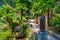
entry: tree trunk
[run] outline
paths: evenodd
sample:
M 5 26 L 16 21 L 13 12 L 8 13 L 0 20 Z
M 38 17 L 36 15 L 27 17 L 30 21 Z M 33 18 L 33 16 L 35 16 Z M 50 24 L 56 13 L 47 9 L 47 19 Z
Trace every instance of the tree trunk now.
M 40 15 L 38 15 L 38 24 L 40 24 Z
M 22 24 L 22 20 L 23 14 L 23 9 L 22 9 L 18 11 L 18 15 L 20 16 L 20 24 Z
M 51 10 L 51 19 L 53 16 L 52 13 L 53 15 L 53 10 Z
M 50 12 L 49 14 L 50 11 L 48 7 L 48 13 L 47 11 L 48 15 L 48 28 L 50 25 L 49 21 L 50 17 L 49 19 L 50 14 L 49 16 Z
M 23 9 L 21 9 L 21 15 L 20 13 L 21 19 L 22 22 L 23 11 Z
M 38 15 L 36 15 L 36 24 L 38 24 Z

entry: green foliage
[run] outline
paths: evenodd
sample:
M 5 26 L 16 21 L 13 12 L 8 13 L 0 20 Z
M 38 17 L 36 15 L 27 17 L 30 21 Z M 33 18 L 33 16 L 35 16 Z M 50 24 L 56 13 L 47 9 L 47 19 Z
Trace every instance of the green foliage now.
M 10 38 L 11 34 L 11 30 L 7 30 L 6 32 L 0 32 L 0 40 L 4 40 L 8 39 L 9 36 Z
M 27 37 L 29 32 L 28 31 L 28 26 L 25 24 L 23 24 L 20 30 L 19 34 L 20 36 L 18 37 L 22 38 L 26 38 Z
M 60 25 L 60 14 L 57 14 L 56 17 L 55 17 L 52 19 L 50 19 L 50 25 L 52 26 L 56 26 L 57 24 Z
M 60 32 L 58 32 L 56 33 L 60 35 Z
M 50 26 L 56 26 L 57 23 L 57 19 L 55 17 L 54 19 L 50 19 Z
M 50 21 L 50 27 L 52 27 L 53 31 L 57 33 L 58 35 L 60 31 L 60 14 L 56 14 L 56 16 L 54 18 L 50 19 L 49 23 Z
M 58 8 L 56 10 L 57 13 L 60 13 L 60 5 L 58 5 Z
M 2 7 L 0 7 L 1 9 L 0 9 L 0 13 L 1 15 L 0 15 L 0 18 L 1 20 L 0 21 L 1 23 L 3 23 L 2 26 L 4 23 L 8 23 L 9 26 L 10 26 L 10 29 L 12 29 L 12 32 L 14 30 L 14 27 L 20 25 L 20 22 L 23 21 L 23 22 L 26 22 L 27 21 L 25 17 L 26 15 L 23 15 L 24 13 L 26 13 L 28 10 L 29 7 L 28 6 L 29 4 L 28 4 L 28 1 L 26 0 L 24 2 L 23 0 L 15 0 L 16 1 L 10 0 L 9 1 L 7 0 L 6 1 L 4 0 L 5 3 L 7 4 L 2 6 Z M 28 32 L 27 32 L 27 25 L 24 24 L 22 25 L 22 28 L 23 29 L 22 32 L 24 32 L 21 35 L 23 35 L 24 37 L 27 37 Z M 6 30 L 5 32 L 6 32 L 6 34 L 4 38 L 4 34 L 3 34 L 4 32 L 2 32 L 3 37 L 1 36 L 0 37 L 2 37 L 3 39 L 2 40 L 5 40 L 7 38 L 8 35 L 10 36 L 11 33 L 9 34 L 10 31 L 7 30 L 6 29 L 3 29 Z M 12 9 L 11 7 L 14 7 L 14 9 Z M 22 16 L 19 15 L 22 14 Z M 22 20 L 21 20 L 21 17 L 22 17 Z M 14 4 L 15 1 L 15 4 Z M 20 12 L 17 11 L 20 11 Z M 8 35 L 7 35 L 8 32 Z M 14 5 L 12 6 L 12 5 Z M 8 5 L 7 5 L 8 4 Z M 21 12 L 21 13 L 20 13 Z M 2 29 L 2 28 L 1 28 Z M 8 28 L 7 28 L 8 29 Z
M 50 11 L 51 10 L 55 10 L 57 5 L 56 4 L 56 0 L 31 0 L 32 6 L 32 10 L 31 8 L 32 12 L 32 13 L 36 14 L 35 15 L 44 13 L 48 12 L 48 7 Z
M 27 29 L 28 29 L 27 25 L 25 24 L 24 23 L 22 27 L 23 29 L 23 33 L 24 37 L 27 37 L 28 35 Z
M 14 8 L 16 7 L 16 4 L 15 6 L 16 2 L 15 0 L 4 0 L 4 2 L 8 4 Z
M 10 21 L 12 25 L 12 23 L 16 23 L 19 24 L 20 22 L 20 18 L 17 14 L 17 13 L 10 9 L 8 6 L 4 5 L 3 5 L 0 10 L 0 15 L 1 13 L 0 17 L 1 21 L 4 21 L 9 23 L 10 25 Z
M 15 11 L 14 13 L 14 10 L 10 9 L 8 6 L 4 5 L 1 7 L 0 8 L 1 8 L 0 11 L 0 40 L 8 40 L 8 38 L 12 35 L 11 32 L 12 34 L 11 25 L 12 24 L 12 28 L 14 24 L 14 26 L 15 26 L 20 23 L 20 18 Z M 12 20 L 11 21 L 11 19 L 12 19 Z M 10 22 L 11 22 L 11 23 L 10 23 Z
M 34 15 L 38 15 L 39 14 L 40 15 L 41 13 L 46 13 L 48 9 L 48 8 L 54 9 L 56 5 L 55 5 L 56 1 L 53 0 L 30 0 L 29 2 L 28 0 L 1 0 L 3 3 L 0 2 L 2 6 L 0 7 L 0 34 L 1 36 L 0 36 L 0 40 L 6 40 L 7 37 L 9 37 L 11 35 L 11 32 L 12 30 L 11 29 L 13 29 L 16 26 L 20 25 L 21 24 L 21 20 L 22 22 L 26 22 L 28 18 L 32 17 L 28 15 L 25 15 L 25 13 L 27 13 L 27 11 L 31 10 L 31 13 L 33 13 Z M 23 32 L 21 35 L 23 35 L 24 37 L 27 37 L 28 34 L 27 29 L 28 29 L 26 24 L 22 23 L 22 32 Z M 57 22 L 60 22 L 60 17 L 57 16 L 56 18 L 51 20 L 51 23 L 53 26 L 56 25 L 56 21 L 57 23 L 60 24 L 60 23 Z M 8 24 L 9 26 L 8 27 L 10 27 L 10 28 L 5 28 L 6 25 Z M 4 27 L 2 28 L 2 27 Z M 3 29 L 4 28 L 4 29 Z
M 0 25 L 0 40 L 7 40 L 12 34 L 10 33 L 12 33 L 10 28 L 8 24 L 6 23 L 1 22 Z
M 36 14 L 40 14 L 42 11 L 41 5 L 42 7 L 41 3 L 42 5 L 41 0 L 31 0 L 32 4 L 33 2 L 32 7 L 32 12 Z M 37 6 L 37 4 L 38 4 L 38 5 Z
M 16 0 L 16 9 L 19 10 L 23 9 L 24 11 L 28 10 L 28 1 L 26 0 Z

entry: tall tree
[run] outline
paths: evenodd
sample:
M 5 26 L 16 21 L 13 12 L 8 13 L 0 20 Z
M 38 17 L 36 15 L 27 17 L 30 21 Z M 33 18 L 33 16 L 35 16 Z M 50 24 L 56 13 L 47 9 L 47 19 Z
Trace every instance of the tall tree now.
M 32 4 L 32 10 L 33 14 L 37 17 L 36 18 L 38 24 L 38 16 L 39 18 L 41 14 L 45 14 L 47 10 L 46 9 L 46 3 L 45 2 L 47 1 L 41 0 L 31 0 Z
M 48 26 L 50 26 L 49 20 L 50 18 L 50 11 L 51 13 L 51 17 L 52 15 L 52 14 L 56 7 L 56 0 L 48 0 L 47 3 L 47 8 L 48 12 L 47 10 L 48 16 Z

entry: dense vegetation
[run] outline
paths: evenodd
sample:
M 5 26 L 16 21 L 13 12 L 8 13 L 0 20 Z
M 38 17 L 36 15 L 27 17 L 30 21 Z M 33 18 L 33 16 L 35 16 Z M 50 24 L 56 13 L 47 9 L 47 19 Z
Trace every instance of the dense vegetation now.
M 0 0 L 0 2 L 1 4 L 0 4 L 0 40 L 12 40 L 12 39 L 9 39 L 10 37 L 13 37 L 13 35 L 15 35 L 15 32 L 17 34 L 18 31 L 19 31 L 20 35 L 21 38 L 24 38 L 28 36 L 29 33 L 28 27 L 26 23 L 28 21 L 29 18 L 34 18 L 35 16 L 36 20 L 39 20 L 39 18 L 38 17 L 40 17 L 41 14 L 48 14 L 47 17 L 48 17 L 48 24 L 50 24 L 50 26 L 53 26 L 54 29 L 56 27 L 56 25 L 59 25 L 58 28 L 60 28 L 60 14 L 57 14 L 58 11 L 60 13 L 59 9 L 60 10 L 60 8 L 59 7 L 58 8 L 55 0 L 30 0 L 30 1 L 29 0 Z M 53 12 L 57 13 L 55 14 L 54 18 L 51 19 Z M 18 26 L 18 28 L 17 27 L 18 31 L 16 32 L 16 29 L 15 30 L 16 26 Z M 57 30 L 58 33 L 60 31 L 60 29 L 59 30 Z M 51 15 L 48 15 L 51 14 Z M 51 17 L 48 16 L 51 16 Z M 37 22 L 38 23 L 38 21 Z M 56 10 L 57 10 L 57 11 Z M 56 12 L 55 11 L 56 11 Z M 51 13 L 50 13 L 51 12 Z M 49 20 L 50 20 L 50 21 Z M 49 26 L 49 25 L 48 25 Z

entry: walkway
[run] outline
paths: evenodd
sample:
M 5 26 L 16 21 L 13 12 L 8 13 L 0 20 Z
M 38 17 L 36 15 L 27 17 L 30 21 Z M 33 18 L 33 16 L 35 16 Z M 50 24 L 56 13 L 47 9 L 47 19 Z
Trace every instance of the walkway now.
M 34 30 L 34 33 L 37 33 L 37 36 L 35 37 L 38 37 L 38 40 L 42 39 L 40 38 L 41 35 L 38 33 L 39 29 L 35 23 L 31 22 L 28 24 L 32 24 L 33 27 L 30 28 Z M 46 36 L 48 40 L 58 40 L 56 38 L 51 35 L 47 34 L 46 34 L 45 38 Z M 44 34 L 43 33 L 43 35 L 44 35 Z M 39 36 L 39 35 L 40 35 L 40 36 Z
M 57 40 L 57 39 L 50 35 L 48 35 L 48 40 Z

